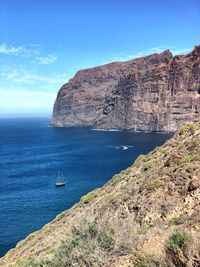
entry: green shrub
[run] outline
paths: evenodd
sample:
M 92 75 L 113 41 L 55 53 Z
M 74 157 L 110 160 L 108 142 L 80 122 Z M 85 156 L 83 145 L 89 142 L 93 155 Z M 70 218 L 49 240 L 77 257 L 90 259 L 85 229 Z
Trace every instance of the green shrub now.
M 194 157 L 190 155 L 186 155 L 184 156 L 180 159 L 180 163 L 183 164 L 184 164 L 191 161 L 193 158 Z
M 96 237 L 98 232 L 97 229 L 97 225 L 95 223 L 91 223 L 90 225 L 89 223 L 88 231 L 90 235 L 91 238 L 95 238 Z
M 177 251 L 182 249 L 187 246 L 191 242 L 191 238 L 187 233 L 180 231 L 176 230 L 176 231 L 172 233 L 167 242 L 167 248 L 173 251 L 173 252 L 177 252 Z
M 41 265 L 38 266 L 47 267 L 58 267 L 75 266 L 79 266 L 81 267 L 86 266 L 90 266 L 87 261 L 91 260 L 86 255 L 86 254 L 90 253 L 90 252 L 87 240 L 83 240 L 78 237 L 74 237 L 73 239 L 64 241 L 62 243 L 57 250 L 53 258 L 45 262 Z M 83 251 L 85 252 L 85 256 L 78 252 Z
M 154 257 L 154 256 L 142 253 L 135 253 L 133 257 L 131 259 L 131 263 L 132 263 L 131 267 L 161 267 L 163 266 L 161 262 Z
M 156 191 L 162 184 L 161 180 L 159 179 L 161 178 L 157 178 L 152 180 L 147 184 L 146 188 L 147 192 L 151 193 L 152 192 Z
M 195 124 L 193 123 L 189 123 L 191 124 L 188 124 L 182 127 L 179 132 L 179 135 L 182 135 L 189 131 L 191 131 L 192 134 L 195 134 L 197 130 L 197 128 Z
M 172 225 L 177 225 L 178 223 L 178 219 L 180 218 L 176 217 L 174 217 L 169 220 L 169 225 L 174 226 Z
M 82 197 L 80 201 L 81 204 L 87 204 L 91 202 L 93 200 L 98 196 L 98 189 L 96 189 L 92 191 Z
M 16 264 L 18 265 L 16 266 L 25 267 L 36 267 L 40 266 L 39 261 L 37 261 L 32 257 L 30 258 L 25 261 L 17 260 Z
M 143 170 L 146 171 L 150 169 L 151 167 L 152 169 L 152 163 L 150 162 L 148 162 L 144 164 Z
M 116 250 L 116 254 L 120 256 L 125 255 L 129 252 L 130 252 L 131 248 L 130 249 L 130 245 L 126 244 L 122 244 L 124 243 L 120 244 Z
M 109 184 L 113 184 L 119 180 L 121 176 L 120 174 L 116 174 L 106 183 Z
M 190 130 L 191 130 L 192 134 L 195 134 L 197 130 L 197 126 L 193 123 L 192 122 L 189 126 Z
M 77 237 L 83 240 L 87 237 L 87 233 L 86 230 L 79 227 L 79 228 L 75 226 L 72 228 L 72 230 L 73 236 L 77 238 Z
M 135 164 L 142 162 L 146 162 L 147 158 L 145 155 L 141 154 L 142 155 L 138 156 L 134 163 Z
M 109 195 L 107 198 L 107 202 L 112 205 L 113 205 L 117 204 L 118 200 L 117 196 L 113 195 Z
M 113 247 L 115 243 L 114 233 L 114 229 L 104 229 L 99 235 L 97 240 L 98 240 L 99 243 L 102 248 L 106 250 L 111 250 Z

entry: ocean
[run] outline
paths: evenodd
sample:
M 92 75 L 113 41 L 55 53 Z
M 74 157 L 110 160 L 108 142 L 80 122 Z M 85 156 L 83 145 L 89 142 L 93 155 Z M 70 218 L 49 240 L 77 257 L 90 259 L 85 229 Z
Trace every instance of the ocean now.
M 58 128 L 48 127 L 49 122 L 49 118 L 22 118 L 10 119 L 0 119 L 0 256 L 3 256 L 7 251 L 15 246 L 17 242 L 24 238 L 30 233 L 39 229 L 61 212 L 79 201 L 80 197 L 95 188 L 100 187 L 106 183 L 112 176 L 131 165 L 138 155 L 147 153 L 159 145 L 163 144 L 172 135 L 168 133 L 140 133 L 117 131 L 111 131 L 93 130 L 90 128 Z M 62 171 L 66 181 L 66 186 L 58 188 L 55 187 L 58 171 Z

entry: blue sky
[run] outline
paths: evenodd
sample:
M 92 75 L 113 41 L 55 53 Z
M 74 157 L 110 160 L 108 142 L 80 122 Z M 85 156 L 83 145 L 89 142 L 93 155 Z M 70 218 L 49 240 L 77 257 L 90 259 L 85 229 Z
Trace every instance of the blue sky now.
M 13 0 L 0 0 L 0 115 L 11 114 L 51 114 L 53 103 L 59 88 L 80 69 L 91 67 L 113 61 L 120 61 L 161 51 L 169 48 L 175 54 L 184 54 L 190 51 L 194 45 L 200 44 L 200 0 L 194 0 L 106 0 L 97 1 L 87 0 Z

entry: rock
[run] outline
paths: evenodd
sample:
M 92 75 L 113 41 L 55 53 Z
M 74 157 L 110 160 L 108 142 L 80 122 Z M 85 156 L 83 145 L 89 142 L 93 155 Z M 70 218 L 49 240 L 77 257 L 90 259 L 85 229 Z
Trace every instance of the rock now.
M 191 191 L 193 191 L 199 188 L 200 187 L 200 183 L 199 179 L 196 178 L 198 177 L 193 177 L 191 181 L 190 181 L 188 185 L 188 189 L 189 193 Z
M 131 214 L 133 212 L 136 213 L 140 210 L 140 207 L 135 205 L 132 203 L 131 203 L 128 205 L 128 209 Z
M 79 71 L 72 79 L 59 90 L 54 106 L 52 122 L 52 126 L 91 126 L 96 128 L 147 131 L 175 131 L 184 123 L 196 119 L 200 114 L 200 46 L 196 46 L 192 52 L 185 56 L 173 56 L 169 50 L 165 51 L 160 54 L 156 54 L 124 62 L 116 62 L 93 68 Z
M 170 167 L 179 163 L 180 157 L 179 157 L 175 155 L 171 155 L 173 156 L 169 157 L 165 163 L 165 167 Z
M 176 218 L 175 224 L 178 225 L 184 224 L 185 222 L 190 220 L 190 216 L 186 215 L 185 215 L 183 216 L 182 216 L 178 218 Z
M 166 217 L 169 212 L 171 208 L 171 205 L 168 203 L 164 204 L 162 204 L 161 207 L 161 218 L 162 218 Z

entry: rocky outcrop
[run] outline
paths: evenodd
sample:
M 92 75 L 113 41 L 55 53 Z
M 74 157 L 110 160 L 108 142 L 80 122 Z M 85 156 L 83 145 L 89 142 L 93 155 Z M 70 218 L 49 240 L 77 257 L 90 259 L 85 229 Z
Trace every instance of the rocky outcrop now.
M 96 128 L 144 131 L 175 131 L 185 122 L 192 120 L 200 115 L 200 46 L 196 46 L 191 53 L 184 56 L 173 56 L 169 49 L 160 54 L 155 54 L 125 62 L 119 62 L 107 64 L 102 66 L 79 71 L 72 79 L 59 90 L 54 106 L 52 122 L 52 126 L 91 126 Z
M 200 156 L 200 119 L 184 127 L 162 146 L 155 149 L 146 156 L 142 155 L 127 169 L 116 175 L 103 187 L 95 190 L 82 197 L 80 201 L 69 210 L 58 215 L 55 220 L 44 226 L 41 230 L 30 235 L 24 240 L 18 243 L 16 247 L 8 252 L 0 261 L 0 267 L 75 267 L 79 266 L 90 267 L 126 267 L 130 266 L 137 267 L 141 266 L 186 267 L 200 267 Z

